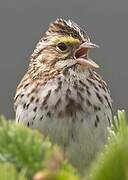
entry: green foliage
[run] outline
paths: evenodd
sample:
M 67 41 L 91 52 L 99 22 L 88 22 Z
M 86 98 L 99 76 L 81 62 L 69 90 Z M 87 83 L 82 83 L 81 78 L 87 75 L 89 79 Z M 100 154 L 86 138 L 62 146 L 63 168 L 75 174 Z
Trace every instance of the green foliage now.
M 1 163 L 0 164 L 0 180 L 27 180 L 25 177 L 23 172 L 20 172 L 20 173 L 16 170 L 15 166 L 9 163 L 3 163 L 5 164 Z
M 64 160 L 61 150 L 56 145 L 52 145 L 50 141 L 46 139 L 38 132 L 30 129 L 21 125 L 17 125 L 12 121 L 6 121 L 4 117 L 1 117 L 0 120 L 0 179 L 5 180 L 26 180 L 30 179 L 37 180 L 80 180 L 80 176 L 67 161 Z M 117 117 L 114 117 L 114 123 L 113 127 L 109 131 L 109 136 L 108 143 L 105 148 L 104 152 L 101 153 L 97 159 L 92 165 L 89 172 L 89 177 L 85 176 L 85 180 L 89 179 L 90 180 L 128 180 L 128 128 L 126 115 L 124 111 L 118 111 Z
M 74 169 L 64 161 L 61 153 L 58 147 L 54 145 L 55 146 L 52 145 L 48 139 L 44 139 L 44 137 L 36 131 L 30 129 L 21 125 L 14 124 L 16 123 L 12 121 L 6 121 L 3 115 L 0 119 L 0 171 L 0 175 L 3 170 L 2 178 L 0 178 L 0 179 L 4 180 L 8 179 L 7 177 L 9 174 L 9 180 L 12 179 L 21 179 L 16 177 L 20 177 L 20 173 L 24 178 L 32 178 L 37 171 L 42 170 L 43 174 L 47 169 L 47 176 L 51 175 L 52 177 L 52 174 L 56 175 L 56 179 L 57 179 L 64 174 L 66 178 L 63 178 L 64 180 L 73 178 L 77 180 L 78 178 Z M 5 170 L 7 175 L 5 178 L 4 174 Z M 10 167 L 11 171 L 6 171 Z
M 111 127 L 113 128 L 109 130 L 110 134 L 108 145 L 106 147 L 105 152 L 102 153 L 99 158 L 94 164 L 91 170 L 91 175 L 90 179 L 93 180 L 128 180 L 128 127 L 126 117 L 126 115 L 124 111 L 118 111 L 118 116 L 114 118 L 115 122 L 115 126 Z

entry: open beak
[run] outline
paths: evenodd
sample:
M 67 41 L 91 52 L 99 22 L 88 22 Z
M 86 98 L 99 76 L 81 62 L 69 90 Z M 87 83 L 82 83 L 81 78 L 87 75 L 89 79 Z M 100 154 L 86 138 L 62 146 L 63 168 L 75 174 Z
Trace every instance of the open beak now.
M 80 45 L 78 49 L 77 49 L 75 53 L 75 57 L 76 63 L 77 63 L 84 66 L 84 67 L 89 68 L 99 68 L 99 65 L 94 62 L 94 61 L 89 58 L 88 57 L 88 53 L 89 49 L 94 48 L 98 48 L 99 46 L 90 42 L 84 42 L 84 43 Z

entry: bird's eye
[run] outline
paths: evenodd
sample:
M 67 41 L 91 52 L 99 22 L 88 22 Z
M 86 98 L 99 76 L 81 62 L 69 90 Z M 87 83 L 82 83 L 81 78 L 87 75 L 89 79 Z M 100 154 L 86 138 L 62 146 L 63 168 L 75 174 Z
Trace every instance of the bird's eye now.
M 62 51 L 68 50 L 67 49 L 68 47 L 65 43 L 61 42 L 59 43 L 58 43 L 57 47 Z

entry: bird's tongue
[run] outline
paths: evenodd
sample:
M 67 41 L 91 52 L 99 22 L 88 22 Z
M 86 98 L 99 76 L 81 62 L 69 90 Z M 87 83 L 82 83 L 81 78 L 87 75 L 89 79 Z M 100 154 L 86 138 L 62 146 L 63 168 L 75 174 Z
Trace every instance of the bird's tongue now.
M 99 68 L 99 64 L 98 66 L 93 60 L 89 59 L 87 55 L 88 51 L 88 48 L 81 48 L 77 50 L 75 54 L 76 62 L 77 63 L 84 66 L 84 67 L 89 68 Z

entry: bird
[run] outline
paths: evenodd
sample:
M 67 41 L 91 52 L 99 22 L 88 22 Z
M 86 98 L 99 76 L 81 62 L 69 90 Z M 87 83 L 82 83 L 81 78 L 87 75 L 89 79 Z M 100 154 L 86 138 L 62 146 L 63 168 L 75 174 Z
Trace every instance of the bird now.
M 42 133 L 45 137 L 49 137 L 51 141 L 61 147 L 65 158 L 80 172 L 84 172 L 89 167 L 92 162 L 103 149 L 108 140 L 108 127 L 111 127 L 112 121 L 112 99 L 107 84 L 95 70 L 100 66 L 88 56 L 91 49 L 99 47 L 99 46 L 91 42 L 87 32 L 72 20 L 67 20 L 59 18 L 49 24 L 48 30 L 43 34 L 32 54 L 30 58 L 28 69 L 17 87 L 14 99 L 14 106 L 16 119 L 16 123 L 26 126 L 32 129 L 36 129 Z

